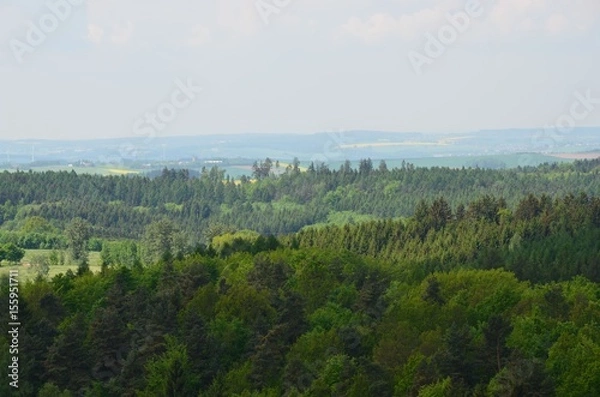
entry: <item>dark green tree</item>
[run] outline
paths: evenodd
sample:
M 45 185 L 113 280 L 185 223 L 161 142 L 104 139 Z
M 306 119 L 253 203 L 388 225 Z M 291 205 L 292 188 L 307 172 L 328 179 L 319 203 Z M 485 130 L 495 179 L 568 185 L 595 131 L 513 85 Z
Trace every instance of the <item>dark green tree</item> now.
M 17 265 L 23 258 L 26 252 L 12 243 L 8 243 L 0 248 L 0 261 L 4 260 L 8 261 L 10 265 Z

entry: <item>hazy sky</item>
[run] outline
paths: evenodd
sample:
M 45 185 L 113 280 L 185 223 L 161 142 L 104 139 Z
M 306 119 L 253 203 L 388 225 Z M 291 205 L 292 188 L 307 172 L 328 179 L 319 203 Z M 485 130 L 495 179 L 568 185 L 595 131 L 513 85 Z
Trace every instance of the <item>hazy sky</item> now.
M 91 138 L 154 135 L 162 136 L 219 133 L 305 133 L 359 129 L 394 131 L 453 132 L 495 128 L 538 127 L 553 123 L 576 108 L 576 125 L 600 125 L 600 0 L 240 0 L 48 0 L 0 0 L 0 138 Z M 592 99 L 579 104 L 581 95 Z

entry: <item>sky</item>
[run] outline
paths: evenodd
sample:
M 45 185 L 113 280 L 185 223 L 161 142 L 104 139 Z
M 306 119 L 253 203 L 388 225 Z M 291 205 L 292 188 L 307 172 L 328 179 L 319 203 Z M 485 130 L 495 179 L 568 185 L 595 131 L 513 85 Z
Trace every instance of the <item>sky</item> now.
M 600 0 L 200 0 L 0 0 L 0 139 L 86 139 L 149 136 L 256 133 L 311 133 L 329 131 L 362 130 L 409 132 L 467 132 L 486 129 L 600 126 Z

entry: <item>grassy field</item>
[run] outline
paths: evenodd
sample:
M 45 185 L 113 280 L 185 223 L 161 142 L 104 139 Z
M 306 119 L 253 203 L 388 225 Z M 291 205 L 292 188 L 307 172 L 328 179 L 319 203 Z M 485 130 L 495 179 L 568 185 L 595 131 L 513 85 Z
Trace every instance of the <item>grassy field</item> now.
M 26 253 L 20 264 L 16 266 L 9 266 L 4 263 L 0 268 L 0 277 L 8 274 L 12 270 L 19 270 L 19 281 L 24 282 L 34 279 L 36 276 L 36 271 L 30 264 L 31 258 L 37 255 L 49 255 L 52 250 L 26 250 Z M 61 266 L 50 266 L 48 277 L 51 278 L 60 273 L 65 273 L 70 269 L 75 273 L 77 270 L 77 265 L 66 264 Z M 89 252 L 90 271 L 95 272 L 99 272 L 101 268 L 100 252 Z M 64 254 L 67 257 L 66 262 L 68 262 L 68 255 Z
M 73 167 L 58 165 L 54 165 L 52 166 L 43 166 L 31 167 L 23 166 L 20 170 L 28 171 L 30 169 L 35 172 L 39 172 L 52 171 L 56 172 L 63 171 L 74 171 L 78 174 L 96 174 L 105 176 L 112 175 L 140 174 L 139 170 L 123 168 L 118 168 L 114 166 L 98 167 L 83 167 L 73 166 Z M 17 171 L 14 169 L 0 169 L 0 171 Z

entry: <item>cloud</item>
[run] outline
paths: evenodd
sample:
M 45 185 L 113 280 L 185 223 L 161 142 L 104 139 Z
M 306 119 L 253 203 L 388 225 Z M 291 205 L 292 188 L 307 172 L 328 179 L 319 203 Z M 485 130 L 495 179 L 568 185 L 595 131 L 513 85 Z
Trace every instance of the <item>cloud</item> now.
M 507 38 L 518 39 L 532 35 L 541 37 L 548 36 L 576 34 L 592 29 L 600 18 L 600 0 L 590 0 L 471 0 L 479 3 L 484 10 L 484 14 L 479 20 L 484 27 L 469 34 L 475 38 L 485 39 L 494 38 Z M 403 40 L 413 40 L 428 32 L 435 32 L 447 23 L 445 16 L 465 9 L 467 1 L 446 0 L 430 4 L 426 2 L 417 3 L 409 0 L 402 3 L 401 10 L 394 12 L 378 12 L 365 16 L 351 16 L 338 29 L 337 36 L 356 39 L 369 44 L 374 44 L 388 39 Z
M 441 8 L 437 7 L 430 9 L 424 9 L 411 14 L 406 14 L 396 18 L 388 13 L 378 13 L 371 16 L 366 20 L 356 17 L 352 17 L 344 24 L 340 28 L 339 36 L 344 37 L 344 36 L 357 38 L 367 43 L 377 43 L 389 37 L 394 37 L 406 40 L 411 40 L 423 33 L 429 28 L 431 28 L 443 18 L 443 12 Z
M 130 0 L 126 1 L 110 0 L 90 0 L 87 9 L 88 26 L 93 26 L 94 33 L 104 31 L 102 39 L 103 44 L 121 45 L 130 45 L 138 47 L 156 46 L 173 47 L 182 45 L 191 46 L 197 46 L 208 42 L 211 30 L 207 21 L 212 18 L 214 24 L 214 11 L 210 13 L 210 6 L 205 2 L 190 2 L 186 0 L 173 0 L 168 4 L 158 1 Z M 98 35 L 91 34 L 88 27 L 88 39 L 93 42 L 98 42 Z
M 495 4 L 491 10 L 487 24 L 489 28 L 488 34 L 498 36 L 506 36 L 521 32 L 530 32 L 539 31 L 540 25 L 540 18 L 545 9 L 544 0 L 505 0 Z
M 543 0 L 505 0 L 496 2 L 491 12 L 490 23 L 492 27 L 489 31 L 492 35 L 518 38 L 526 35 L 551 36 L 560 34 L 567 35 L 574 34 L 589 30 L 600 17 L 600 3 L 596 0 L 576 0 L 572 1 L 562 0 L 555 1 Z
M 185 41 L 185 45 L 192 47 L 200 46 L 210 42 L 211 38 L 211 33 L 209 28 L 205 26 L 199 24 L 192 27 L 189 35 Z
M 553 14 L 546 20 L 545 25 L 545 30 L 550 33 L 559 34 L 565 31 L 569 28 L 569 22 L 568 18 L 564 15 L 560 14 Z
M 103 27 L 93 23 L 87 26 L 87 40 L 95 44 L 110 43 L 116 45 L 128 45 L 132 40 L 134 30 L 134 25 L 131 21 L 127 21 L 120 24 L 115 24 L 108 28 Z M 104 38 L 108 38 L 107 42 Z
M 100 44 L 102 42 L 104 35 L 104 29 L 97 25 L 93 24 L 89 24 L 88 27 L 88 32 L 87 39 L 91 42 L 96 44 Z
M 111 42 L 115 44 L 122 45 L 126 44 L 130 42 L 134 31 L 134 25 L 131 21 L 127 21 L 125 24 L 113 26 L 111 37 Z
M 222 29 L 244 36 L 250 36 L 256 34 L 260 29 L 263 23 L 257 10 L 255 4 L 255 0 L 217 0 L 216 14 L 217 26 Z

